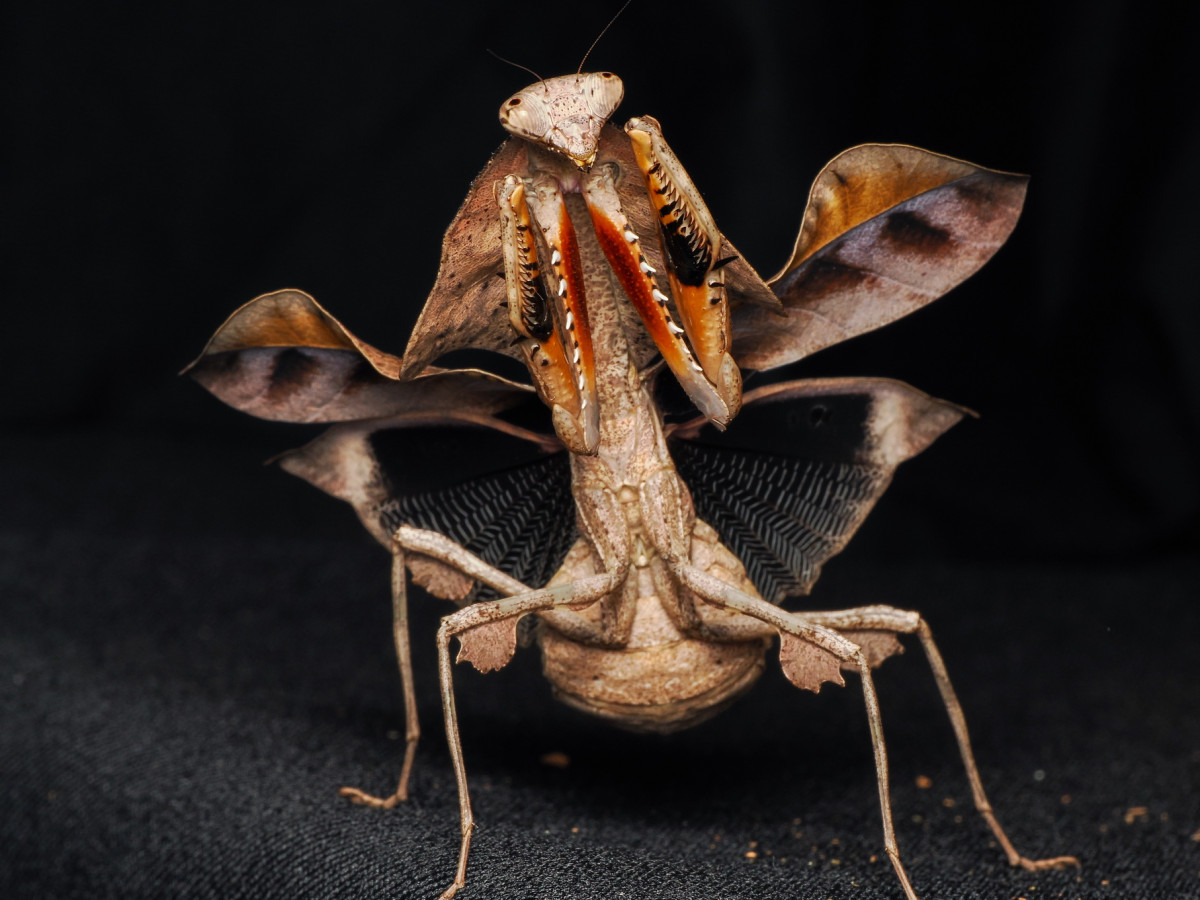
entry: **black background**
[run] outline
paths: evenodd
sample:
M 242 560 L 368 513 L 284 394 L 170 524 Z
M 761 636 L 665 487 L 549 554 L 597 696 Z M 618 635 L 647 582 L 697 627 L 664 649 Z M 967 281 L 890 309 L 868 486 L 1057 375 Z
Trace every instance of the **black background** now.
M 384 815 L 342 805 L 332 790 L 345 781 L 384 791 L 398 761 L 400 710 L 390 654 L 385 561 L 346 509 L 258 461 L 312 434 L 241 417 L 176 375 L 235 305 L 285 285 L 310 291 L 361 338 L 399 354 L 435 274 L 442 230 L 501 135 L 495 111 L 529 76 L 488 56 L 486 47 L 548 75 L 571 71 L 613 8 L 460 3 L 416 10 L 393 4 L 45 4 L 3 13 L 3 354 L 0 612 L 0 889 L 15 896 L 434 896 L 452 872 L 456 822 L 431 654 L 439 602 L 418 603 L 415 634 L 423 727 L 413 803 Z M 1079 853 L 1082 871 L 1033 877 L 1007 871 L 972 813 L 945 724 L 915 648 L 878 675 L 894 765 L 900 841 L 921 896 L 1200 896 L 1200 751 L 1194 657 L 1200 511 L 1200 319 L 1195 273 L 1200 116 L 1186 80 L 1197 17 L 1124 2 L 989 6 L 634 2 L 587 63 L 622 75 L 627 97 L 616 118 L 654 114 L 726 233 L 766 276 L 787 259 L 811 178 L 834 153 L 861 141 L 902 141 L 1033 177 L 1026 212 L 1011 241 L 980 274 L 926 311 L 797 364 L 789 374 L 893 376 L 982 412 L 904 468 L 879 509 L 816 589 L 818 606 L 887 602 L 924 611 L 942 640 L 999 814 L 1026 853 Z M 659 741 L 613 732 L 555 705 L 530 652 L 499 676 L 458 675 L 466 745 L 481 824 L 465 897 L 899 897 L 881 854 L 866 737 L 856 687 L 798 698 L 776 674 L 728 714 L 692 732 Z M 569 754 L 565 772 L 538 763 L 550 749 Z

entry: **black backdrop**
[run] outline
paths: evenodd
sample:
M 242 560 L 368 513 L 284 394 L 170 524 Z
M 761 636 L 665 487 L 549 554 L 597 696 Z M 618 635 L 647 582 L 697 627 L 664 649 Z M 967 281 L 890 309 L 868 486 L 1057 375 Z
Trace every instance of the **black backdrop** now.
M 395 767 L 400 713 L 389 648 L 385 561 L 346 510 L 258 461 L 312 433 L 245 419 L 175 375 L 233 307 L 268 289 L 304 287 L 363 338 L 398 354 L 434 278 L 441 234 L 473 177 L 502 137 L 495 110 L 528 76 L 487 56 L 486 47 L 549 75 L 571 70 L 613 9 L 456 4 L 416 10 L 386 4 L 182 5 L 47 4 L 8 9 L 3 16 L 3 282 L 8 334 L 3 353 L 0 644 L 0 889 L 19 896 L 433 896 L 451 871 L 456 818 L 433 678 L 432 639 L 440 604 L 420 603 L 416 620 L 423 743 L 412 804 L 385 815 L 342 806 L 331 790 L 345 780 L 383 791 Z M 1185 81 L 1197 20 L 1122 1 L 1037 7 L 634 2 L 588 63 L 620 73 L 628 91 L 619 115 L 655 114 L 725 232 L 765 275 L 787 258 L 811 177 L 836 152 L 860 141 L 901 141 L 1033 176 L 1026 213 L 1010 242 L 980 274 L 926 311 L 795 365 L 792 375 L 868 374 L 900 378 L 982 412 L 904 468 L 878 511 L 817 588 L 820 606 L 892 601 L 927 613 L 946 646 L 998 810 L 1028 853 L 1078 852 L 1083 871 L 1034 877 L 1006 872 L 972 815 L 948 734 L 915 651 L 880 672 L 904 850 L 921 896 L 1180 896 L 1200 896 L 1200 791 L 1194 655 L 1200 509 L 1200 316 L 1194 273 L 1200 118 Z M 898 897 L 880 854 L 864 728 L 855 689 L 799 698 L 776 676 L 710 726 L 662 741 L 615 733 L 554 705 L 531 653 L 497 676 L 460 675 L 465 734 L 481 824 L 467 897 Z M 538 763 L 550 749 L 568 753 L 565 772 Z

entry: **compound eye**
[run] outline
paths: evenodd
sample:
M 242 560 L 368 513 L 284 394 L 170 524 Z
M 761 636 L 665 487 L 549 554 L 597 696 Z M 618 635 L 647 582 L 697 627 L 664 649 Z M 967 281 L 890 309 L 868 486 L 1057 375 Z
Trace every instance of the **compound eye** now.
M 534 140 L 541 140 L 550 128 L 550 120 L 544 105 L 537 102 L 536 98 L 532 98 L 523 94 L 514 95 L 503 103 L 498 113 L 502 126 L 511 133 L 524 138 Z
M 518 95 L 510 98 L 501 106 L 499 113 L 500 120 L 507 128 L 507 124 L 514 116 L 518 116 L 522 113 L 523 98 Z
M 584 77 L 581 87 L 590 113 L 598 118 L 607 120 L 623 99 L 623 84 L 620 78 L 611 72 L 589 73 Z

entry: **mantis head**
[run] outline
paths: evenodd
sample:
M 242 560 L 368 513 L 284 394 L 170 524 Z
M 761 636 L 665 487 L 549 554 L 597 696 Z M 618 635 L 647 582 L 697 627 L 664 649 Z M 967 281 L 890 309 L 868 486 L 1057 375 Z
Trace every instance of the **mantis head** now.
M 566 156 L 582 170 L 587 171 L 595 159 L 602 128 L 622 100 L 624 91 L 621 79 L 611 72 L 573 74 L 542 80 L 518 92 L 505 101 L 498 115 L 504 128 L 516 136 Z

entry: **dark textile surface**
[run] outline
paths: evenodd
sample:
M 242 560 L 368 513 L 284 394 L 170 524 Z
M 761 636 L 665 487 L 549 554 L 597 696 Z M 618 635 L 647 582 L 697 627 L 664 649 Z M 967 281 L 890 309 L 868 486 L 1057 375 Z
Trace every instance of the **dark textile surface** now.
M 0 898 L 434 898 L 450 880 L 457 850 L 457 804 L 442 728 L 432 639 L 445 603 L 415 596 L 413 629 L 422 738 L 409 804 L 385 813 L 351 806 L 335 794 L 342 784 L 389 791 L 402 756 L 402 715 L 390 634 L 386 557 L 346 508 L 260 461 L 316 433 L 248 419 L 175 376 L 231 310 L 259 293 L 288 286 L 307 289 L 363 339 L 399 354 L 435 275 L 442 230 L 501 136 L 495 110 L 533 77 L 495 61 L 485 47 L 549 75 L 570 71 L 613 10 L 609 5 L 246 3 L 222 11 L 212 4 L 13 4 L 0 18 L 0 248 L 6 338 L 0 368 Z M 921 898 L 1200 898 L 1200 620 L 1200 321 L 1195 266 L 1200 110 L 1190 89 L 1197 13 L 1120 0 L 1055 4 L 683 2 L 636 0 L 587 63 L 623 77 L 628 95 L 615 119 L 654 114 L 729 239 L 766 276 L 787 259 L 812 177 L 838 151 L 862 141 L 901 141 L 1032 177 L 1027 207 L 1011 240 L 978 276 L 919 314 L 806 359 L 780 375 L 893 377 L 981 412 L 902 468 L 876 511 L 815 587 L 814 606 L 887 602 L 922 611 L 932 623 L 961 696 L 990 798 L 1018 847 L 1031 855 L 1077 853 L 1082 870 L 1032 876 L 1009 869 L 971 805 L 952 737 L 919 647 L 879 671 L 900 846 Z M 479 823 L 464 900 L 551 898 L 896 898 L 902 895 L 883 853 L 869 743 L 857 679 L 814 696 L 792 689 L 773 663 L 750 695 L 709 724 L 663 739 L 621 733 L 555 703 L 530 649 L 499 674 L 456 671 L 468 769 Z
M 356 531 L 348 511 L 239 451 L 167 441 L 88 437 L 3 443 L 3 487 L 12 524 L 0 535 L 3 606 L 0 695 L 0 896 L 36 898 L 163 897 L 435 897 L 453 873 L 458 811 L 440 720 L 433 642 L 441 601 L 415 597 L 415 659 L 423 737 L 409 803 L 386 813 L 353 806 L 334 793 L 344 783 L 387 792 L 399 768 L 402 721 L 390 636 L 386 555 Z M 1200 729 L 1194 661 L 1200 564 L 1180 559 L 1137 565 L 880 564 L 853 549 L 830 565 L 817 590 L 825 606 L 888 602 L 923 611 L 933 625 L 964 704 L 990 798 L 1017 845 L 1029 855 L 1078 854 L 1083 870 L 1034 875 L 1010 870 L 974 812 L 944 713 L 918 647 L 884 665 L 877 675 L 892 765 L 899 842 L 921 897 L 1200 897 Z M 901 894 L 883 855 L 870 750 L 856 677 L 815 697 L 788 686 L 774 664 L 752 693 L 712 722 L 665 739 L 623 733 L 556 704 L 529 649 L 508 668 L 485 677 L 461 666 L 456 675 L 467 762 L 479 822 L 465 898 L 695 898 L 896 897 Z M 896 523 L 885 515 L 862 534 L 866 546 Z M 293 519 L 263 511 L 294 494 Z M 552 751 L 567 755 L 566 769 L 541 762 Z M 87 468 L 77 465 L 81 445 L 97 453 Z

